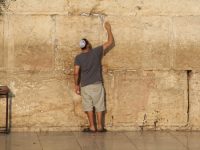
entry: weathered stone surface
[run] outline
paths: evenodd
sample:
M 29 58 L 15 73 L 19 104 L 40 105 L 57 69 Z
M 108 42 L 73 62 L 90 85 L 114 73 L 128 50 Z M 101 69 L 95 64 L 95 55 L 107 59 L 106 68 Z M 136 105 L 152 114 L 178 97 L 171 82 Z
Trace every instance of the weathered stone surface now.
M 143 17 L 141 20 L 141 25 L 139 26 L 143 26 L 142 30 L 142 34 L 141 41 L 140 40 L 142 59 L 141 58 L 142 64 L 142 68 L 145 70 L 165 70 L 171 68 L 171 58 L 172 52 L 170 46 L 170 40 L 169 42 L 170 36 L 170 18 L 166 17 Z
M 114 128 L 126 127 L 133 128 L 163 128 L 163 129 L 168 128 L 185 126 L 187 123 L 187 104 L 187 75 L 185 71 L 176 72 L 172 71 L 150 71 L 134 72 L 130 71 L 126 72 L 120 71 L 118 72 L 114 72 L 112 81 L 113 81 L 111 88 L 107 89 L 107 93 L 108 97 L 107 101 L 108 105 L 108 112 L 111 114 L 108 114 L 108 123 Z
M 54 34 L 53 26 L 54 28 L 53 20 L 51 16 L 44 16 L 18 15 L 14 15 L 10 17 L 10 20 L 12 24 L 12 35 L 10 40 L 14 40 L 14 54 L 10 54 L 15 56 L 13 58 L 15 68 L 18 70 L 52 70 L 54 67 L 54 51 L 52 35 Z
M 43 13 L 60 12 L 65 12 L 65 10 L 67 6 L 67 1 L 65 0 L 34 0 L 12 0 L 9 2 L 7 2 L 9 6 L 9 10 L 13 11 L 17 13 L 19 12 L 22 13 Z
M 189 85 L 189 93 L 190 91 L 189 96 L 189 124 L 191 128 L 195 130 L 196 129 L 200 129 L 199 125 L 200 123 L 200 99 L 199 101 L 200 95 L 200 72 L 198 71 L 192 71 L 190 74 L 189 83 L 190 87 Z
M 186 70 L 196 69 L 200 68 L 200 43 L 199 44 L 200 38 L 200 27 L 199 25 L 200 21 L 200 17 L 188 16 L 190 17 L 174 17 L 173 20 L 174 42 L 173 40 L 174 46 L 174 54 L 175 52 L 174 61 L 174 67 L 175 69 Z
M 9 7 L 9 10 L 18 13 L 54 13 L 52 12 L 59 13 L 67 13 L 71 15 L 77 15 L 83 13 L 100 13 L 110 15 L 136 15 L 140 14 L 145 15 L 160 13 L 162 4 L 158 0 L 154 0 L 148 1 L 149 0 L 142 1 L 130 0 L 125 3 L 121 0 L 114 1 L 88 0 L 83 1 L 77 0 L 60 0 L 56 1 L 50 0 L 34 0 L 36 1 L 28 0 L 18 0 L 16 1 L 12 0 L 10 1 L 6 1 L 6 6 Z
M 141 22 L 139 18 L 133 18 L 125 17 L 121 18 L 115 17 L 111 17 L 106 20 L 110 20 L 115 40 L 115 47 L 108 53 L 104 59 L 104 65 L 111 69 L 117 68 L 132 69 L 136 69 L 141 68 L 141 55 L 140 51 L 142 46 L 138 43 L 141 39 L 142 30 L 139 23 L 137 22 Z M 125 27 L 124 24 L 128 24 Z
M 4 34 L 3 27 L 3 18 L 4 17 L 0 16 L 0 68 L 4 67 L 4 47 L 3 38 L 4 38 L 3 35 L 4 35 L 3 32 Z
M 69 10 L 70 14 L 79 14 L 84 12 L 87 13 L 98 13 L 110 15 L 121 15 L 119 14 L 128 15 L 133 15 L 137 12 L 134 11 L 138 10 L 137 5 L 141 4 L 141 2 L 133 1 L 129 1 L 125 3 L 124 2 L 120 0 L 114 1 L 110 1 L 90 0 L 86 0 L 83 2 L 79 0 L 73 0 L 75 1 L 70 1 L 69 6 Z M 112 9 L 109 8 L 113 7 L 112 8 Z
M 200 0 L 185 0 L 181 1 L 181 4 L 179 0 L 167 0 L 166 3 L 162 1 L 159 2 L 164 4 L 162 6 L 163 9 L 161 10 L 163 14 L 167 15 L 184 16 L 190 15 L 194 15 L 198 16 L 200 13 Z
M 6 2 L 6 8 L 8 7 L 9 9 L 4 9 L 7 11 L 12 11 L 18 13 L 66 13 L 72 15 L 77 15 L 83 13 L 98 13 L 115 16 L 126 16 L 147 15 L 145 16 L 154 15 L 172 15 L 170 16 L 176 15 L 180 16 L 185 15 L 200 15 L 200 9 L 199 0 L 182 0 L 182 2 L 175 0 L 159 1 L 161 0 L 145 0 L 141 1 L 135 0 L 128 0 L 125 2 L 122 0 L 109 1 L 103 0 L 83 0 L 85 1 L 77 0 L 56 0 L 58 1 L 50 0 L 16 0 L 18 1 L 12 0 Z
M 106 114 L 106 126 L 110 129 L 126 129 L 128 130 L 144 128 L 156 128 L 161 129 L 181 127 L 187 124 L 187 97 L 187 77 L 185 71 L 173 72 L 175 71 L 144 71 L 140 72 L 130 71 L 118 71 L 116 72 L 111 72 L 104 74 L 106 94 L 107 113 Z M 87 126 L 87 121 L 83 112 L 80 97 L 75 94 L 72 79 L 73 79 L 70 75 L 66 77 L 63 73 L 59 72 L 53 74 L 45 73 L 38 73 L 30 72 L 28 73 L 21 73 L 9 75 L 7 83 L 12 90 L 15 96 L 13 99 L 12 108 L 12 120 L 14 129 L 27 130 L 70 130 L 77 129 L 81 126 Z
M 96 45 L 102 44 L 103 32 L 103 27 L 99 17 L 94 17 L 81 16 L 77 17 L 61 16 L 56 16 L 55 21 L 56 19 L 56 44 L 57 46 L 55 54 L 55 66 L 57 70 L 64 69 L 66 69 L 66 66 L 68 71 L 73 68 L 74 62 L 74 58 L 77 54 L 81 52 L 80 48 L 79 47 L 79 42 L 81 38 L 86 38 L 92 43 L 93 47 L 98 46 Z
M 115 47 L 104 57 L 103 62 L 104 79 L 105 83 L 107 111 L 106 116 L 106 125 L 110 130 L 171 129 L 200 129 L 199 116 L 198 87 L 199 71 L 193 72 L 191 78 L 187 77 L 187 70 L 198 70 L 200 62 L 199 43 L 200 38 L 199 21 L 200 10 L 199 0 L 185 0 L 181 1 L 173 0 L 162 1 L 156 0 L 142 0 L 144 1 L 128 0 L 125 2 L 121 0 L 110 1 L 102 0 L 60 0 L 56 1 L 50 0 L 7 0 L 1 10 L 0 23 L 0 84 L 7 85 L 10 87 L 14 95 L 12 109 L 12 130 L 21 130 L 36 131 L 43 130 L 47 131 L 56 130 L 77 130 L 88 124 L 86 116 L 82 110 L 81 102 L 81 98 L 75 94 L 74 89 L 73 73 L 74 57 L 80 52 L 79 45 L 80 38 L 86 38 L 92 43 L 94 47 L 102 44 L 108 38 L 102 24 L 107 20 L 110 21 L 115 39 Z M 0 113 L 4 115 L 3 108 L 5 103 L 0 101 Z M 6 122 L 1 122 L 3 118 L 0 114 L 0 126 Z
M 86 38 L 93 43 L 95 45 L 102 41 L 102 35 L 103 27 L 100 18 L 98 17 L 76 16 L 72 17 L 68 16 L 56 16 L 56 37 L 58 41 L 58 45 L 64 45 L 69 47 L 72 49 L 76 48 L 76 49 L 80 50 L 79 47 L 79 42 L 81 38 Z M 74 46 L 72 47 L 69 46 Z
M 116 45 L 105 58 L 104 64 L 110 68 L 137 69 L 141 68 L 145 70 L 163 70 L 170 69 L 171 65 L 171 53 L 169 39 L 170 35 L 169 27 L 170 23 L 170 19 L 166 17 L 137 17 L 133 18 L 127 17 L 120 18 L 116 17 L 111 17 L 107 19 L 111 22 Z
M 31 72 L 27 73 L 23 73 L 13 74 L 8 76 L 8 84 L 12 91 L 14 95 L 12 105 L 12 118 L 13 128 L 17 129 L 42 130 L 47 130 L 51 128 L 61 127 L 62 129 L 69 130 L 74 128 L 78 129 L 81 126 L 85 125 L 87 122 L 86 117 L 82 110 L 81 105 L 80 97 L 75 94 L 73 85 L 72 78 L 69 76 L 66 81 L 66 76 L 62 73 L 48 74 L 50 73 L 38 73 Z
M 79 0 L 73 0 L 68 3 L 69 9 L 68 9 L 71 14 L 78 14 L 83 12 L 92 13 L 98 13 L 115 16 L 135 16 L 139 15 L 139 16 L 143 15 L 147 16 L 154 15 L 152 16 L 168 15 L 172 15 L 170 16 L 177 15 L 199 15 L 200 13 L 200 9 L 199 0 L 193 0 L 189 1 L 187 0 L 183 0 L 180 4 L 180 1 L 176 0 L 169 0 L 165 1 L 155 0 L 145 0 L 141 1 L 133 0 L 129 0 L 125 2 L 122 0 L 110 1 L 102 0 L 104 1 L 98 0 L 86 0 L 83 2 Z

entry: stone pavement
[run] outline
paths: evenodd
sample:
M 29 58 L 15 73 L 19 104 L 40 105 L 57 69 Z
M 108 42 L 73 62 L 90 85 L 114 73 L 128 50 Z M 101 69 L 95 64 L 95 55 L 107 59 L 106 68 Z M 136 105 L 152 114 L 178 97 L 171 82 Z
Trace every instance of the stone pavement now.
M 32 133 L 28 132 L 24 133 L 12 133 L 8 135 L 0 134 L 0 150 L 200 150 L 200 132 L 159 132 L 149 131 L 147 132 L 115 132 L 99 133 L 95 133 L 89 134 L 91 133 L 73 132 L 64 132 Z

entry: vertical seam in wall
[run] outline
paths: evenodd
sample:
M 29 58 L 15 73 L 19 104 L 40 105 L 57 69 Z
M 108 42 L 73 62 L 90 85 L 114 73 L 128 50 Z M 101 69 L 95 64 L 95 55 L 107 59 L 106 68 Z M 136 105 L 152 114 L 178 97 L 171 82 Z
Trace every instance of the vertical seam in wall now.
M 4 46 L 3 44 L 4 52 L 4 65 L 6 72 L 8 69 L 8 47 L 5 42 L 6 42 L 6 41 L 8 37 L 8 32 L 10 29 L 9 30 L 9 25 L 8 20 L 9 22 L 8 15 L 6 14 L 4 14 L 4 23 L 3 27 L 4 25 L 3 30 L 3 37 L 4 35 L 3 39 L 5 40 L 3 42 Z
M 187 105 L 188 103 L 187 110 L 187 127 L 189 123 L 189 121 L 190 117 L 189 119 L 190 115 L 189 117 L 190 107 L 190 82 L 191 70 L 187 70 L 187 103 L 188 101 Z
M 171 65 L 170 63 L 171 68 L 174 68 L 175 62 L 174 63 L 174 59 L 176 56 L 175 57 L 176 53 L 176 50 L 174 46 L 175 35 L 174 30 L 174 24 L 173 26 L 174 19 L 175 18 L 171 17 L 171 33 L 170 38 L 171 42 L 170 40 L 171 53 L 172 51 L 171 56 Z
M 4 25 L 5 27 L 4 23 L 5 25 L 5 20 L 4 19 L 5 15 L 3 13 L 2 17 L 3 15 L 3 26 L 2 28 L 3 32 L 3 36 L 2 43 L 3 45 L 2 46 L 3 50 L 2 48 L 3 56 L 3 69 L 4 71 L 6 66 L 4 65 L 6 64 L 5 61 L 5 42 L 4 44 L 5 40 L 5 32 L 4 27 L 5 29 Z
M 56 15 L 51 15 L 51 16 L 53 23 L 52 29 L 52 33 L 51 37 L 52 35 L 53 49 L 54 57 L 52 59 L 53 65 L 53 69 L 55 72 L 56 66 L 56 59 L 57 47 L 57 43 L 56 38 L 57 40 L 56 35 Z

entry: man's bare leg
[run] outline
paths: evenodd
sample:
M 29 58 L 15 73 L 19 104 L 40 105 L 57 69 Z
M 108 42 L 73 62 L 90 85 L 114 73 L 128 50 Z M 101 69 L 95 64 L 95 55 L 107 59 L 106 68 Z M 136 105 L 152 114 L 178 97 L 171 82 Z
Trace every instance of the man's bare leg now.
M 103 129 L 103 123 L 102 125 L 103 116 L 103 112 L 97 112 L 97 122 L 98 120 L 97 125 L 97 129 L 99 130 Z
M 87 114 L 90 126 L 90 130 L 95 131 L 94 120 L 94 115 L 93 111 L 89 111 L 85 113 L 87 113 Z

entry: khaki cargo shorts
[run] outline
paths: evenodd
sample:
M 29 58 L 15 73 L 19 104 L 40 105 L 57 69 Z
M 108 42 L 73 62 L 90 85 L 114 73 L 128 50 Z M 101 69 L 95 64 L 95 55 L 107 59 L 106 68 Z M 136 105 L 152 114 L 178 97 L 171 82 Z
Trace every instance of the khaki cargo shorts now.
M 96 83 L 98 84 L 93 84 L 82 87 L 81 88 L 81 92 L 83 108 L 85 112 L 89 111 L 93 111 L 93 107 L 95 107 L 96 112 L 106 111 L 105 110 L 104 93 L 104 88 L 102 84 L 103 83 Z

